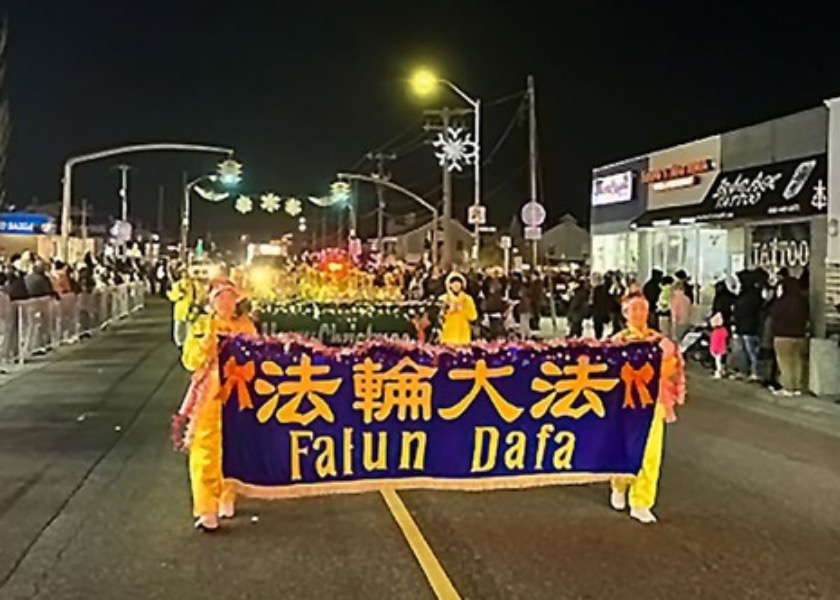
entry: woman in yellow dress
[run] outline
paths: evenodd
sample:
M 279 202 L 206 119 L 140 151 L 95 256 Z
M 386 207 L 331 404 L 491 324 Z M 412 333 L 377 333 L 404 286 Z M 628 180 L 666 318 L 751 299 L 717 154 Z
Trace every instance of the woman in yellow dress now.
M 440 339 L 441 343 L 453 345 L 465 345 L 470 343 L 472 335 L 471 323 L 477 319 L 477 311 L 473 298 L 465 292 L 466 280 L 461 273 L 453 271 L 446 277 L 446 293 L 440 299 L 443 305 L 443 321 Z
M 623 313 L 627 323 L 626 329 L 613 336 L 613 341 L 649 341 L 658 342 L 663 350 L 659 391 L 652 423 L 649 432 L 640 471 L 635 477 L 621 477 L 612 479 L 610 504 L 615 510 L 622 511 L 626 509 L 629 494 L 630 516 L 643 524 L 654 523 L 658 520 L 652 511 L 657 495 L 664 441 L 665 424 L 675 421 L 674 404 L 683 404 L 685 392 L 683 363 L 678 347 L 658 332 L 648 327 L 649 308 L 647 300 L 639 293 L 632 293 L 623 301 Z
M 222 480 L 222 442 L 221 435 L 222 403 L 218 370 L 217 349 L 221 336 L 240 334 L 256 334 L 255 325 L 248 317 L 237 313 L 238 291 L 231 283 L 225 282 L 212 289 L 209 298 L 212 314 L 200 316 L 191 329 L 183 350 L 182 361 L 185 367 L 193 373 L 192 384 L 179 415 L 190 419 L 186 444 L 189 450 L 189 471 L 196 529 L 207 532 L 214 531 L 219 527 L 219 518 L 233 518 L 235 510 L 235 491 L 231 485 Z

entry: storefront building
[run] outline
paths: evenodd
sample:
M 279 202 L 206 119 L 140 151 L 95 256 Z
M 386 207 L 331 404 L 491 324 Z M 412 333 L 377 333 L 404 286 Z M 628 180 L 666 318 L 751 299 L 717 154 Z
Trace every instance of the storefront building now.
M 616 164 L 593 170 L 592 206 L 593 258 L 599 269 L 622 268 L 644 281 L 654 267 L 672 275 L 678 269 L 686 270 L 700 287 L 699 313 L 712 302 L 713 284 L 746 268 L 762 267 L 771 272 L 786 266 L 795 277 L 808 272 L 812 339 L 840 333 L 840 318 L 834 305 L 840 298 L 840 139 L 840 104 L 830 100 L 822 106 L 619 163 L 635 184 L 631 198 L 622 202 L 635 208 L 616 218 L 617 202 L 604 207 L 605 179 L 616 172 Z M 625 247 L 634 248 L 634 260 L 628 262 Z

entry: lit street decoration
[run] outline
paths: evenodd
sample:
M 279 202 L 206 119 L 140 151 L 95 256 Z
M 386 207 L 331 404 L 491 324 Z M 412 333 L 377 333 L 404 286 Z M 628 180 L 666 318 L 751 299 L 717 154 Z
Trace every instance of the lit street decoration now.
M 262 210 L 269 213 L 273 213 L 279 210 L 281 205 L 281 199 L 276 194 L 272 193 L 266 193 L 261 196 L 260 201 L 260 206 Z
M 229 186 L 236 185 L 241 181 L 242 169 L 242 164 L 230 158 L 218 164 L 218 175 L 222 184 Z
M 230 194 L 227 192 L 219 192 L 201 187 L 197 185 L 192 189 L 203 199 L 212 202 L 220 202 L 229 198 Z
M 251 198 L 244 195 L 240 195 L 236 200 L 234 206 L 235 210 L 236 210 L 242 214 L 245 214 L 249 213 L 253 210 L 254 204 Z
M 286 199 L 284 209 L 287 214 L 292 217 L 296 217 L 301 214 L 302 210 L 303 210 L 301 201 L 294 197 Z
M 450 171 L 462 171 L 464 164 L 475 164 L 478 152 L 478 147 L 469 132 L 465 134 L 462 127 L 449 127 L 445 131 L 440 132 L 432 144 L 436 150 L 435 155 L 438 159 L 440 165 L 445 167 Z
M 349 201 L 351 193 L 349 183 L 342 181 L 331 183 L 330 192 L 330 196 L 331 204 L 337 204 Z

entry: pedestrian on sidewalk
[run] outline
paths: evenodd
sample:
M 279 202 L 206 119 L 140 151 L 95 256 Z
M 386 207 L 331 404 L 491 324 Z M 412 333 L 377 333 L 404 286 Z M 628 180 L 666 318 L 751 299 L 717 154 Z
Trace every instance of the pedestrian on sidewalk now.
M 723 317 L 720 313 L 715 313 L 710 320 L 710 324 L 712 328 L 710 339 L 710 352 L 714 359 L 715 363 L 715 369 L 714 376 L 717 380 L 723 378 L 725 374 L 725 358 L 727 353 L 728 345 L 729 331 L 725 325 Z
M 579 283 L 570 284 L 576 287 L 574 287 L 570 301 L 568 311 L 569 333 L 569 337 L 576 338 L 583 338 L 584 322 L 589 316 L 590 306 L 590 295 L 587 284 L 584 280 Z
M 611 312 L 613 308 L 613 298 L 611 297 L 609 288 L 610 283 L 598 273 L 593 273 L 591 277 L 592 283 L 592 291 L 591 312 L 593 321 L 594 333 L 595 338 L 599 340 L 603 338 L 605 327 L 611 320 Z
M 805 388 L 804 373 L 807 345 L 808 305 L 798 280 L 791 277 L 786 277 L 781 280 L 779 295 L 772 306 L 771 313 L 773 328 L 774 347 L 779 365 L 781 389 L 781 395 L 800 395 Z
M 663 272 L 658 269 L 653 269 L 650 278 L 644 285 L 642 291 L 644 296 L 648 303 L 649 309 L 648 324 L 652 329 L 659 330 L 659 325 L 657 312 L 660 296 L 662 291 L 661 284 L 663 277 Z
M 673 286 L 669 303 L 670 307 L 670 338 L 678 345 L 691 326 L 692 301 L 686 292 L 684 282 L 677 281 Z
M 759 381 L 759 362 L 761 347 L 762 311 L 764 301 L 761 294 L 760 283 L 754 272 L 744 270 L 737 274 L 740 289 L 734 303 L 733 320 L 735 334 L 746 368 L 746 374 L 751 381 Z

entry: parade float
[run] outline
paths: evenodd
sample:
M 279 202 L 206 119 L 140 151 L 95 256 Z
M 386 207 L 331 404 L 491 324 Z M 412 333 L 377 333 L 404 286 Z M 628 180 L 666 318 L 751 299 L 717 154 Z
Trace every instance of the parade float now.
M 371 270 L 363 268 L 354 263 L 345 251 L 329 250 L 313 256 L 310 260 L 297 262 L 282 268 L 258 268 L 250 272 L 245 285 L 247 295 L 252 299 L 252 312 L 261 332 L 267 335 L 294 333 L 314 338 L 328 345 L 344 345 L 375 337 L 405 340 L 426 340 L 430 326 L 429 314 L 433 311 L 433 303 L 408 301 L 403 298 L 401 273 L 398 269 L 388 270 L 378 276 Z

